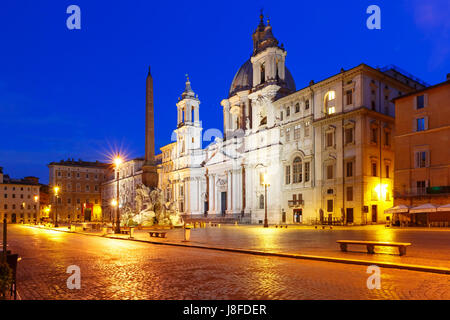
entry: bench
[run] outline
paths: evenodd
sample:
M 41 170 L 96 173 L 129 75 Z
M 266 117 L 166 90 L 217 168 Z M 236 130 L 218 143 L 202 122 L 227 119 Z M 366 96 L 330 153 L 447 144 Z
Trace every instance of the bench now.
M 128 229 L 121 229 L 120 232 L 120 234 L 124 234 L 129 235 L 130 234 L 130 230 Z
M 374 254 L 374 248 L 375 246 L 379 246 L 398 247 L 399 251 L 399 255 L 402 256 L 406 254 L 406 248 L 412 244 L 410 243 L 388 242 L 368 241 L 346 240 L 338 240 L 337 243 L 339 243 L 342 251 L 345 252 L 347 251 L 347 247 L 349 244 L 356 245 L 365 245 L 367 248 L 367 252 L 371 254 Z
M 152 231 L 150 232 L 149 233 L 150 237 L 162 238 L 166 238 L 166 232 L 158 232 Z

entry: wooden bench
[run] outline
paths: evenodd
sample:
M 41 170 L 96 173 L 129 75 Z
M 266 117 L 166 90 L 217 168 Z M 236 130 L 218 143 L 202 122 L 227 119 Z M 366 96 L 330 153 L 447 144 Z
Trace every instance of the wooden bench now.
M 150 237 L 165 238 L 166 238 L 166 232 L 158 232 L 152 231 L 150 232 L 149 233 Z
M 389 242 L 369 241 L 347 240 L 338 240 L 337 243 L 339 243 L 342 251 L 345 252 L 347 251 L 347 247 L 349 244 L 356 245 L 365 245 L 367 248 L 368 253 L 373 254 L 374 254 L 374 247 L 377 246 L 381 246 L 398 247 L 399 251 L 399 255 L 402 256 L 406 254 L 406 248 L 412 244 L 410 243 Z

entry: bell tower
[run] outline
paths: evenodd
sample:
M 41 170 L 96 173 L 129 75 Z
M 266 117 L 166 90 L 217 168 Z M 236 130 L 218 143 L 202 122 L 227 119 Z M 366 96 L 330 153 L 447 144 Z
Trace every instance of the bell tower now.
M 252 35 L 253 43 L 254 47 L 251 59 L 253 70 L 253 88 L 257 89 L 271 84 L 275 84 L 283 87 L 286 80 L 285 62 L 286 52 L 282 45 L 280 47 L 278 41 L 273 34 L 269 19 L 267 19 L 267 26 L 264 22 L 264 17 L 261 11 L 259 26 Z
M 193 92 L 188 74 L 184 92 L 182 93 L 181 98 L 176 105 L 177 107 L 177 130 L 176 130 L 178 146 L 179 146 L 178 151 L 180 155 L 189 153 L 192 150 L 202 148 L 201 138 L 202 130 L 202 126 L 199 117 L 199 108 L 200 102 L 197 95 Z

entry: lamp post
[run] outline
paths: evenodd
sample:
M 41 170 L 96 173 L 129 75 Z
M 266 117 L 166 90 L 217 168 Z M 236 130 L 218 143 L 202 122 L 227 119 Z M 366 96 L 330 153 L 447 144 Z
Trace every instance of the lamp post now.
M 267 173 L 266 171 L 263 175 L 263 183 L 265 190 L 265 196 L 264 198 L 265 202 L 264 207 L 265 205 L 265 215 L 264 224 L 264 228 L 268 228 L 268 224 L 267 207 L 267 188 L 270 184 L 269 185 L 267 177 Z
M 264 197 L 264 205 L 265 213 L 264 224 L 264 228 L 268 228 L 269 227 L 268 222 L 268 218 L 267 199 L 267 187 L 271 185 L 269 184 L 268 179 L 267 168 L 264 164 L 260 163 L 255 166 L 256 169 L 259 166 L 261 166 L 265 168 L 265 170 L 263 174 L 262 175 L 261 184 L 264 185 L 265 194 Z
M 117 182 L 116 201 L 117 201 L 116 208 L 116 224 L 115 233 L 120 233 L 120 205 L 119 188 L 119 184 L 120 170 L 119 170 L 121 163 L 122 165 L 122 160 L 120 156 L 117 156 L 114 160 L 115 169 L 116 169 Z
M 35 195 L 34 198 L 34 200 L 36 208 L 36 213 L 35 213 L 36 215 L 34 220 L 35 222 L 35 224 L 37 224 L 37 220 L 39 215 L 39 206 L 38 204 L 39 196 Z
M 58 227 L 57 214 L 58 195 L 60 188 L 58 186 L 54 186 L 53 190 L 55 195 L 55 200 L 56 198 L 55 203 L 56 201 L 55 206 L 55 227 Z

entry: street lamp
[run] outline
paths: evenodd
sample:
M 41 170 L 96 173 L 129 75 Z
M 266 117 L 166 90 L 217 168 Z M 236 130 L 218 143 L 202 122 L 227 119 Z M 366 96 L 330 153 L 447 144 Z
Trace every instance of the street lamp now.
M 36 194 L 34 197 L 34 200 L 36 208 L 36 213 L 35 213 L 36 215 L 34 220 L 36 225 L 39 214 L 39 207 L 38 202 L 39 198 Z
M 262 175 L 261 184 L 264 185 L 265 192 L 264 201 L 265 215 L 264 224 L 264 228 L 268 228 L 269 227 L 268 222 L 268 218 L 267 199 L 267 187 L 271 185 L 269 184 L 268 179 L 267 168 L 264 164 L 260 163 L 255 166 L 256 169 L 259 166 L 263 166 L 265 169 L 264 173 Z
M 53 190 L 55 195 L 56 202 L 55 207 L 55 227 L 58 227 L 57 216 L 57 209 L 58 199 L 58 195 L 60 188 L 58 186 L 54 186 Z
M 120 206 L 119 189 L 119 183 L 120 169 L 119 171 L 120 166 L 123 162 L 122 158 L 119 155 L 114 158 L 114 164 L 116 171 L 117 179 L 116 204 L 116 224 L 115 233 L 120 233 L 120 209 L 119 204 Z
M 264 197 L 265 203 L 265 215 L 264 224 L 264 228 L 268 228 L 268 224 L 267 207 L 267 187 L 271 185 L 269 183 L 268 181 L 267 172 L 264 172 L 263 175 L 263 180 L 262 182 L 264 186 L 265 190 L 265 199 Z

